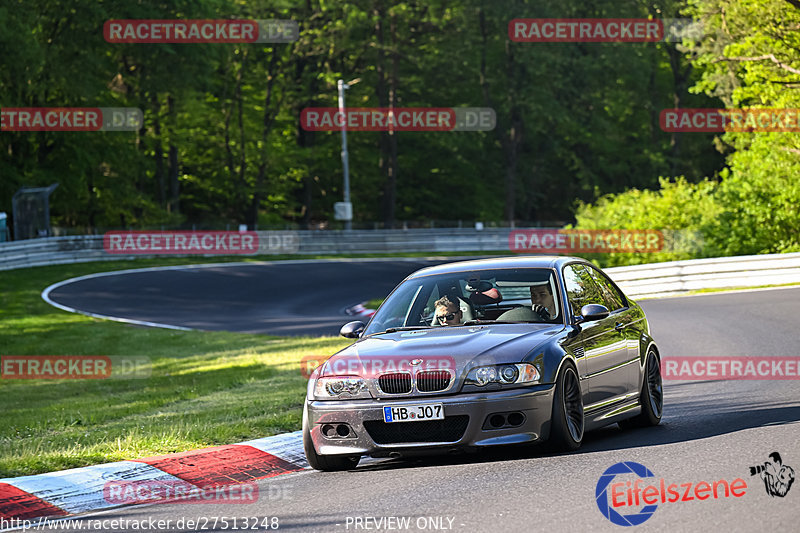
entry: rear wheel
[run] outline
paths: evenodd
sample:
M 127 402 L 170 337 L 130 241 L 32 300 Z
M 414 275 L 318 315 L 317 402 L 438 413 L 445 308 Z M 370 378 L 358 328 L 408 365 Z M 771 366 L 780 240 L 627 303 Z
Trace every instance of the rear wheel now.
M 554 449 L 569 451 L 578 449 L 581 445 L 584 431 L 584 418 L 582 394 L 578 377 L 574 367 L 570 364 L 565 364 L 559 374 L 556 384 L 554 399 L 549 442 Z
M 310 466 L 316 470 L 327 471 L 343 471 L 353 469 L 357 466 L 360 460 L 360 456 L 330 456 L 320 455 L 317 453 L 311 438 L 307 412 L 307 407 L 304 406 L 302 432 L 303 430 L 303 443 L 305 455 Z
M 662 379 L 660 371 L 660 360 L 654 349 L 651 348 L 648 352 L 645 366 L 645 374 L 641 391 L 640 396 L 641 413 L 635 417 L 619 422 L 619 424 L 623 429 L 641 427 L 648 427 L 658 425 L 661 421 L 663 406 L 663 394 Z

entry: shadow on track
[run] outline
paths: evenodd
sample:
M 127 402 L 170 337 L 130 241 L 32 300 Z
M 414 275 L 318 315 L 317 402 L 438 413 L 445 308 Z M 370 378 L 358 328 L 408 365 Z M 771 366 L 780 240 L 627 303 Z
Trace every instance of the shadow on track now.
M 723 401 L 703 393 L 702 389 L 715 382 L 684 382 L 670 385 L 670 392 L 679 394 L 690 393 L 690 397 L 674 400 L 665 405 L 665 414 L 660 425 L 649 428 L 622 430 L 615 424 L 585 434 L 583 444 L 578 451 L 567 453 L 553 452 L 546 443 L 497 447 L 481 450 L 434 456 L 422 456 L 390 460 L 359 467 L 354 472 L 364 471 L 439 466 L 539 458 L 561 455 L 570 455 L 655 446 L 697 440 L 765 426 L 789 424 L 800 421 L 800 402 L 789 406 L 785 403 L 744 401 L 739 399 Z

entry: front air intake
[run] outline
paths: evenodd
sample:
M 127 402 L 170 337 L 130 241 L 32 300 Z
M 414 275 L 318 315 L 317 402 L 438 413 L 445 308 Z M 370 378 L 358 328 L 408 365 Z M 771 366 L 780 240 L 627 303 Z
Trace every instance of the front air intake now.
M 384 374 L 378 377 L 378 386 L 381 391 L 386 394 L 406 394 L 411 392 L 411 374 L 403 372 L 396 372 L 394 373 Z
M 469 415 L 446 416 L 444 420 L 434 420 L 403 423 L 386 423 L 381 420 L 364 421 L 364 427 L 372 439 L 378 444 L 397 444 L 420 443 L 445 442 L 450 443 L 459 441 L 463 437 L 469 422 Z
M 452 377 L 449 371 L 443 370 L 434 370 L 430 371 L 420 371 L 416 377 L 416 382 L 417 390 L 421 392 L 434 392 L 446 390 L 449 386 Z

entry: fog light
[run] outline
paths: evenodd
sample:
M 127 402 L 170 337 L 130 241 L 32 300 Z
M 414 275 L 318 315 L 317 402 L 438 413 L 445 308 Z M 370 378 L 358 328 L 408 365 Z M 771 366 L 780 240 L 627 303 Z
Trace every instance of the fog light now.
M 519 412 L 515 412 L 509 414 L 507 419 L 509 424 L 514 427 L 519 426 L 524 422 L 524 415 Z
M 496 414 L 491 416 L 489 422 L 492 427 L 497 428 L 504 426 L 506 421 L 504 416 L 499 414 Z

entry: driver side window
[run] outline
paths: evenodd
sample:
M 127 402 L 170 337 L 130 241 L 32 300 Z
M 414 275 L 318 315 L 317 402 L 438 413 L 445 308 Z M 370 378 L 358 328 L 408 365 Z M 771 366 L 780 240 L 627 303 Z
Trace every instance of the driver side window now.
M 598 304 L 606 306 L 607 304 L 600 289 L 582 264 L 573 264 L 565 267 L 563 271 L 567 295 L 573 316 L 580 316 L 581 308 L 588 304 Z
M 611 312 L 621 309 L 625 306 L 625 299 L 608 279 L 605 275 L 593 268 L 585 268 L 589 272 L 593 279 L 600 289 L 606 306 L 609 310 Z

